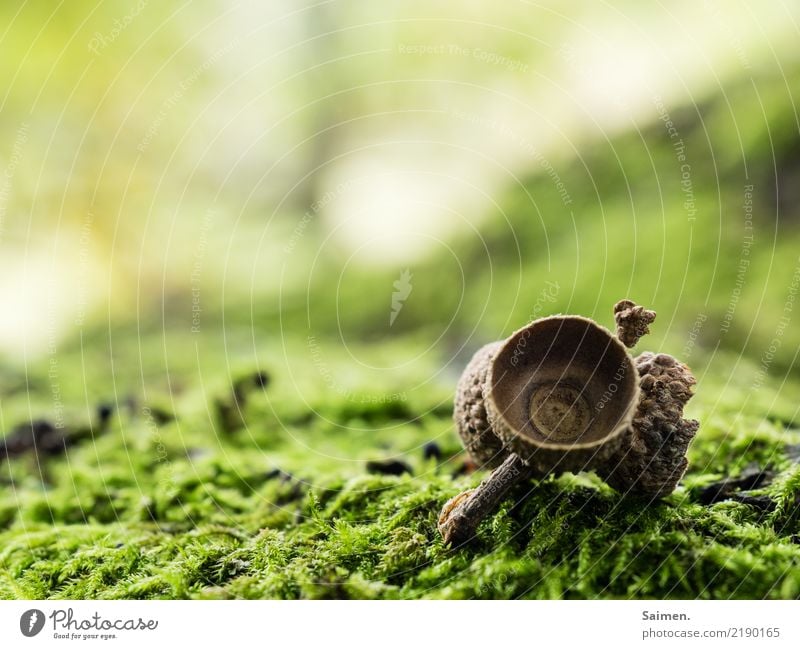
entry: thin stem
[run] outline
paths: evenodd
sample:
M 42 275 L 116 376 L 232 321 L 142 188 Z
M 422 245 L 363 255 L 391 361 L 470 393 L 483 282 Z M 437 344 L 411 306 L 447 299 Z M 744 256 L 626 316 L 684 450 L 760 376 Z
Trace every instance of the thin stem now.
M 471 539 L 481 521 L 495 510 L 515 484 L 531 475 L 533 470 L 512 452 L 500 466 L 475 489 L 461 494 L 447 503 L 443 509 L 439 519 L 438 527 L 446 543 L 459 545 Z

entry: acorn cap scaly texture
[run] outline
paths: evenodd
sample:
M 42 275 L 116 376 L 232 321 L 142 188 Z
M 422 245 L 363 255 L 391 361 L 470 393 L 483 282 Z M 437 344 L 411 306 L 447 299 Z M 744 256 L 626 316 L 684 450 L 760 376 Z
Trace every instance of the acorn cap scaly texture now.
M 502 347 L 502 342 L 494 342 L 483 347 L 475 354 L 460 378 L 457 388 L 454 409 L 454 421 L 465 448 L 473 459 L 482 467 L 494 468 L 500 465 L 508 454 L 501 441 L 494 433 L 489 422 L 485 406 L 484 392 L 488 371 L 496 353 Z
M 693 395 L 692 390 L 696 381 L 689 368 L 669 355 L 644 352 L 634 360 L 640 377 L 641 396 L 633 424 L 633 436 L 631 448 L 616 460 L 599 469 L 599 473 L 610 485 L 623 494 L 629 492 L 651 497 L 666 496 L 674 490 L 687 468 L 686 452 L 700 425 L 697 421 L 683 419 L 683 409 Z

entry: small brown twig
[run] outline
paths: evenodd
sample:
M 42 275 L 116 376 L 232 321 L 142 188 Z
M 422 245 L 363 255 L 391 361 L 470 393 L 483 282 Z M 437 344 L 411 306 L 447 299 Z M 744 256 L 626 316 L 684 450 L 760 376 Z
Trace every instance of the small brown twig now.
M 479 523 L 496 509 L 511 488 L 520 481 L 531 476 L 532 470 L 520 457 L 512 453 L 475 489 L 459 494 L 446 503 L 439 517 L 438 528 L 445 542 L 454 545 L 461 545 L 472 538 Z

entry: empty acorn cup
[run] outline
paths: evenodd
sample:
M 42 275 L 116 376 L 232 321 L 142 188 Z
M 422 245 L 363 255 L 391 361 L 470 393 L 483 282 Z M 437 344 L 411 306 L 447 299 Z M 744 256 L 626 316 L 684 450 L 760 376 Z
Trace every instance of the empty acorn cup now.
M 635 359 L 628 353 L 655 318 L 655 313 L 624 299 L 615 306 L 617 336 L 593 321 L 579 316 L 556 316 L 538 319 L 501 342 L 492 343 L 479 350 L 463 373 L 457 389 L 454 414 L 456 428 L 468 452 L 479 465 L 496 469 L 481 485 L 450 500 L 442 510 L 438 526 L 446 542 L 462 543 L 471 537 L 480 521 L 498 506 L 510 488 L 522 479 L 566 472 L 594 471 L 620 492 L 657 497 L 671 493 L 686 470 L 686 450 L 699 425 L 681 418 L 695 381 L 687 367 L 666 354 L 645 353 Z

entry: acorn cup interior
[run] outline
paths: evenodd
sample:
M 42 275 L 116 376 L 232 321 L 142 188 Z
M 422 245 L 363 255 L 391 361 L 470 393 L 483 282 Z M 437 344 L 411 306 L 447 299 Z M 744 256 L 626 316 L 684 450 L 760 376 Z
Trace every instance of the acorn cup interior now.
M 574 316 L 555 316 L 535 321 L 509 338 L 494 359 L 490 373 L 490 407 L 515 433 L 533 446 L 556 448 L 589 447 L 603 444 L 630 426 L 639 398 L 638 376 L 631 357 L 620 341 L 605 329 L 585 318 Z

